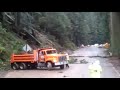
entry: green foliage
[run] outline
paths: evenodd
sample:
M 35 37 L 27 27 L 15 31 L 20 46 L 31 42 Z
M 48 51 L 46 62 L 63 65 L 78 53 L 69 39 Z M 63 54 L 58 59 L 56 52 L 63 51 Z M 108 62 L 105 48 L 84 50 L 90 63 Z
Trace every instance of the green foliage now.
M 7 32 L 7 31 L 4 27 L 3 29 L 1 23 L 0 25 L 0 35 L 1 33 L 0 38 L 0 60 L 5 61 L 10 59 L 10 55 L 13 53 L 17 53 L 18 52 L 22 49 L 23 43 L 23 41 L 17 38 L 13 33 L 9 32 Z
M 61 46 L 65 46 L 67 49 L 68 47 L 72 48 L 74 46 L 69 45 L 69 47 L 66 43 L 68 39 L 69 41 L 69 37 L 68 37 L 71 33 L 71 23 L 69 19 L 65 14 L 66 13 L 60 12 L 54 12 L 56 13 L 51 12 L 47 12 L 43 15 L 45 16 L 40 17 L 39 21 L 39 25 L 41 29 L 39 30 L 43 30 L 41 31 L 46 32 L 54 36 L 55 38 Z M 71 43 L 70 43 L 70 44 L 74 45 Z
M 74 42 L 76 45 L 85 44 L 89 44 L 100 43 L 98 44 L 102 43 L 109 42 L 109 23 L 108 19 L 109 17 L 109 13 L 101 12 L 79 12 L 81 13 L 77 12 L 78 13 L 69 12 L 68 14 L 73 24 L 73 28 L 74 30 L 73 35 L 75 36 L 74 38 Z
M 73 49 L 75 46 L 79 46 L 81 44 L 86 44 L 84 45 L 98 43 L 100 44 L 101 43 L 109 42 L 109 23 L 108 19 L 109 17 L 109 13 L 105 12 L 17 12 L 17 15 L 19 15 L 19 18 L 15 17 L 16 18 L 20 20 L 20 24 L 24 26 L 24 28 L 28 28 L 25 30 L 27 30 L 31 33 L 32 33 L 30 28 L 36 28 L 38 31 L 48 35 L 49 39 L 55 42 L 60 44 L 62 47 L 69 48 Z M 48 34 L 49 32 L 49 36 Z
M 24 33 L 23 29 L 27 30 L 31 35 L 35 36 L 35 37 L 38 41 L 42 42 L 41 46 L 46 46 L 46 45 L 49 41 L 53 43 L 54 43 L 54 47 L 58 49 L 62 47 L 62 48 L 71 50 L 75 50 L 76 48 L 76 46 L 80 46 L 81 44 L 88 45 L 86 44 L 102 43 L 109 42 L 109 37 L 110 39 L 109 32 L 109 13 L 105 12 L 9 12 L 9 16 L 10 14 L 13 19 L 13 23 L 14 22 L 11 26 L 15 23 L 16 26 L 18 26 L 17 34 L 22 32 Z M 16 36 L 16 34 L 9 32 L 9 26 L 9 25 L 5 27 L 8 27 L 7 29 L 6 29 L 2 27 L 1 22 L 0 24 L 0 60 L 7 61 L 5 60 L 9 60 L 10 56 L 13 52 L 15 53 L 19 53 L 21 50 L 23 46 L 24 42 Z M 36 35 L 34 35 L 34 29 L 38 31 L 37 32 Z M 27 37 L 28 41 L 31 40 L 31 37 Z M 2 18 L 1 15 L 2 16 L 0 12 L 0 17 L 1 18 Z M 31 42 L 32 46 L 34 43 Z M 10 29 L 11 32 L 13 30 L 11 29 Z
M 1 53 L 5 51 L 5 49 L 0 43 L 0 53 Z
M 51 40 L 54 42 L 58 43 L 63 47 L 72 49 L 75 48 L 76 44 L 78 46 L 81 44 L 85 44 L 85 45 L 89 44 L 100 43 L 104 43 L 109 41 L 109 25 L 108 21 L 109 13 L 103 12 L 16 12 L 13 14 L 12 12 L 13 17 L 18 21 L 20 21 L 20 26 L 21 26 L 27 30 L 32 34 L 32 32 L 31 28 L 36 28 L 39 32 L 43 32 L 45 34 L 47 33 L 50 40 Z M 17 42 L 12 41 L 13 39 L 10 41 L 16 44 L 10 47 L 14 47 L 13 49 L 17 50 L 15 49 L 21 46 L 18 45 Z M 6 34 L 6 30 L 4 29 L 2 29 L 1 35 L 6 37 L 10 35 L 8 35 Z M 11 36 L 12 38 L 12 34 Z M 16 15 L 18 16 L 15 16 Z

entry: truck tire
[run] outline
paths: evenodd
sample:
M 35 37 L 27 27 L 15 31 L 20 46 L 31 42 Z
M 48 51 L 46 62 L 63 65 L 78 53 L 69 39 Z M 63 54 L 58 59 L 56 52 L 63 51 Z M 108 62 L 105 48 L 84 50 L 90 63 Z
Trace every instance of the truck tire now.
M 51 62 L 47 62 L 47 69 L 50 70 L 52 69 L 52 63 Z
M 27 69 L 32 69 L 32 66 L 29 64 L 27 64 Z
M 60 65 L 60 69 L 64 69 L 64 65 Z
M 17 63 L 13 63 L 12 65 L 11 63 L 11 68 L 14 70 L 18 70 L 19 69 L 19 65 Z
M 27 69 L 27 67 L 25 63 L 20 63 L 19 67 L 20 67 L 21 70 L 23 70 Z

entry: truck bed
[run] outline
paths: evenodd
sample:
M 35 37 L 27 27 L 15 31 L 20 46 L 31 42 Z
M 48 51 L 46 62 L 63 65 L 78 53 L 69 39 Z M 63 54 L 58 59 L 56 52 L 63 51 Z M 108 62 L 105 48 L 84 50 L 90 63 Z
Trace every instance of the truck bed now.
M 11 61 L 10 59 L 11 63 L 18 62 L 29 62 L 34 63 L 36 61 L 36 57 L 35 56 L 37 55 L 33 54 L 23 54 L 19 55 L 13 54 L 11 57 Z

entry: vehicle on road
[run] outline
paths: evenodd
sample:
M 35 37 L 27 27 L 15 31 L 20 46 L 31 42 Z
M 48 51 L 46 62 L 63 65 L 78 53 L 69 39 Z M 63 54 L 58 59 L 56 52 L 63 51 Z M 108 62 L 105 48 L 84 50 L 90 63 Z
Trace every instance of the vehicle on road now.
M 110 44 L 109 43 L 105 43 L 104 46 L 104 48 L 108 49 L 109 47 L 110 49 Z
M 56 49 L 50 48 L 40 48 L 42 49 L 33 50 L 33 51 L 32 53 L 16 54 L 13 53 L 11 56 L 11 61 L 10 59 L 11 67 L 11 68 L 15 70 L 19 70 L 19 69 L 23 70 L 31 68 L 36 68 L 41 67 L 39 68 L 47 67 L 48 70 L 52 69 L 54 67 L 60 67 L 60 69 L 64 69 L 65 65 L 68 65 L 68 61 L 65 54 L 58 54 Z

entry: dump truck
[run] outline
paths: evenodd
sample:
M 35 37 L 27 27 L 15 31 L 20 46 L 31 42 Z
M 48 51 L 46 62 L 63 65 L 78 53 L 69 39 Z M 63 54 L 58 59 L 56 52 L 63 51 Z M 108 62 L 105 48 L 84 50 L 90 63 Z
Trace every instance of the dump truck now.
M 40 48 L 42 49 L 37 49 L 32 51 L 32 53 L 15 54 L 13 53 L 11 56 L 10 62 L 11 64 L 11 68 L 15 70 L 23 70 L 31 68 L 35 68 L 37 69 L 38 67 L 41 68 L 45 67 L 50 70 L 51 69 L 54 67 L 60 67 L 60 69 L 64 69 L 66 65 L 67 67 L 68 63 L 68 62 L 65 54 L 58 54 L 56 49 L 52 48 Z

